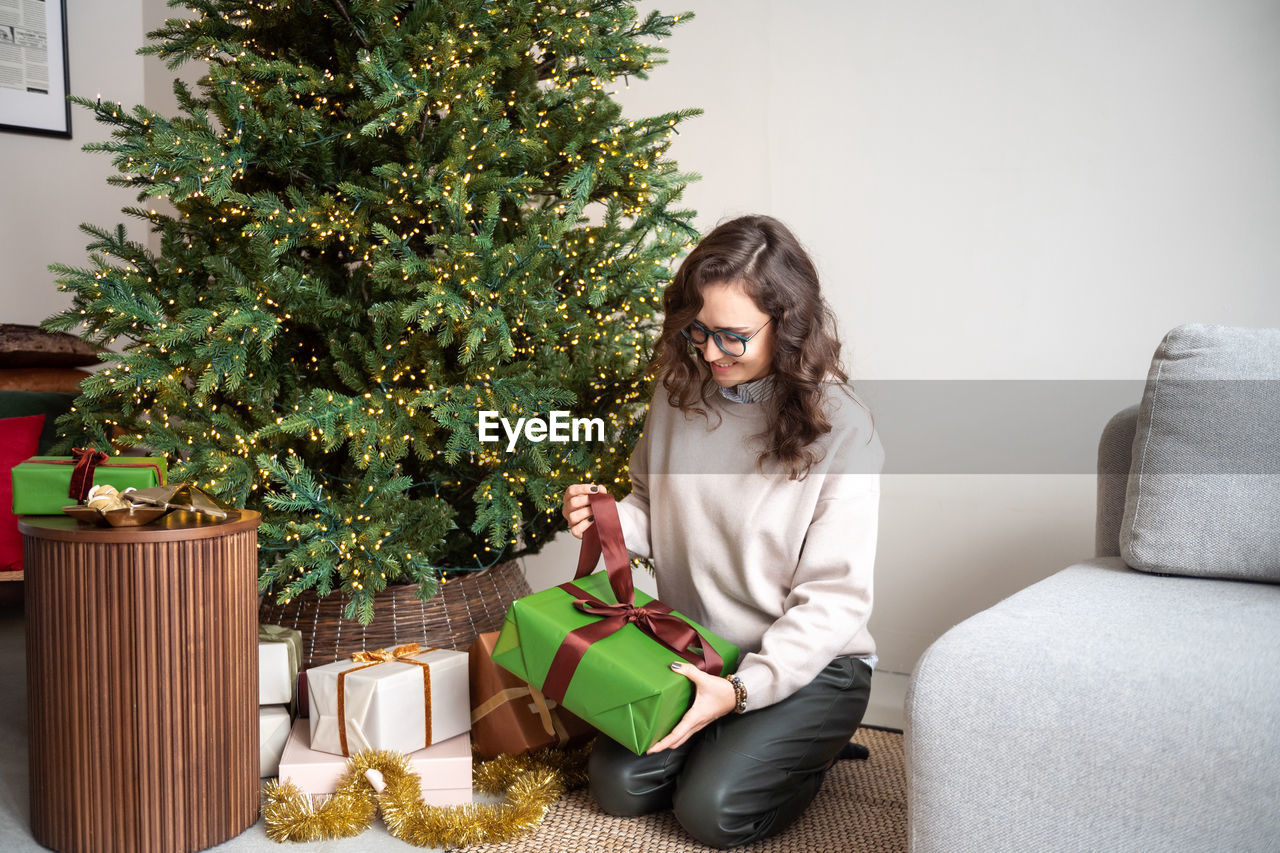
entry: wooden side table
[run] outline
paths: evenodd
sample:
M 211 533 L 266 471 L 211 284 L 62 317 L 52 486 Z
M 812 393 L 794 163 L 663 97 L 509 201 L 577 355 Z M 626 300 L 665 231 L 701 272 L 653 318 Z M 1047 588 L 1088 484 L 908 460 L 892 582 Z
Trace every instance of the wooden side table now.
M 59 851 L 195 851 L 234 837 L 256 821 L 259 807 L 257 692 L 257 512 L 241 510 L 219 524 L 190 513 L 175 512 L 150 525 L 132 528 L 93 528 L 66 517 L 25 517 L 18 522 L 24 538 L 31 824 L 37 842 Z

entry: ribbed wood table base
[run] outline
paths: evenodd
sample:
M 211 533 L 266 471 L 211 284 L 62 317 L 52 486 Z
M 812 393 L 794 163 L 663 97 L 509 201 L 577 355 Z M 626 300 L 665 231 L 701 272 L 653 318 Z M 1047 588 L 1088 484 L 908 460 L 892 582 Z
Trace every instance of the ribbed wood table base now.
M 235 520 L 215 525 L 168 515 L 160 528 L 78 528 L 68 519 L 23 519 L 26 598 L 31 821 L 33 834 L 41 844 L 65 852 L 198 851 L 234 837 L 256 821 L 259 803 L 256 620 L 256 513 L 244 512 Z

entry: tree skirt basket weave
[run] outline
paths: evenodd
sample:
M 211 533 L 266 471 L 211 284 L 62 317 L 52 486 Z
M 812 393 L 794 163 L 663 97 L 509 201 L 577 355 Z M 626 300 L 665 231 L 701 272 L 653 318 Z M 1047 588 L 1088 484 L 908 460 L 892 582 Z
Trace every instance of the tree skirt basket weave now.
M 499 630 L 511 601 L 532 593 L 519 562 L 511 560 L 480 572 L 458 576 L 440 584 L 437 594 L 425 602 L 416 596 L 417 584 L 390 586 L 375 596 L 374 617 L 368 626 L 342 618 L 343 596 L 336 593 L 321 599 L 311 590 L 285 604 L 277 604 L 268 594 L 259 606 L 259 622 L 299 630 L 303 640 L 303 670 L 352 656 L 354 652 L 392 647 L 413 642 L 432 647 L 466 650 L 479 633 Z

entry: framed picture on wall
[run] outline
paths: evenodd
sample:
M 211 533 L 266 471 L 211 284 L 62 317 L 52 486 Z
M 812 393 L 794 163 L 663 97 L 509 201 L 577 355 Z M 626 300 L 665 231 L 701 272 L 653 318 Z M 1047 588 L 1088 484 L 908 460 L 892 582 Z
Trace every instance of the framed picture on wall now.
M 68 101 L 68 63 L 65 0 L 0 0 L 0 130 L 39 134 L 71 138 L 70 105 Z

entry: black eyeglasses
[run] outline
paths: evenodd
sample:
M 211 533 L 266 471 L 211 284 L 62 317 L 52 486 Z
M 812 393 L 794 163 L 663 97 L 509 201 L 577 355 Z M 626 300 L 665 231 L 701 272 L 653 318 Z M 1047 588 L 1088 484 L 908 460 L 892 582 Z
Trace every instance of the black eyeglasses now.
M 759 333 L 773 319 L 771 318 L 749 335 L 745 336 L 725 330 L 713 331 L 695 320 L 682 330 L 682 335 L 694 345 L 699 346 L 703 345 L 709 337 L 713 340 L 718 348 L 727 355 L 737 357 L 745 354 L 747 343 Z

